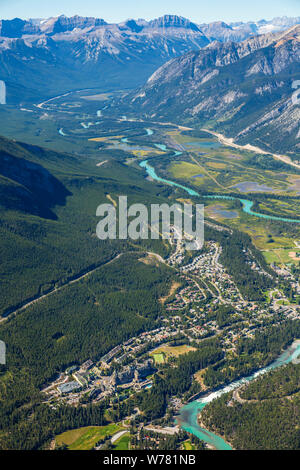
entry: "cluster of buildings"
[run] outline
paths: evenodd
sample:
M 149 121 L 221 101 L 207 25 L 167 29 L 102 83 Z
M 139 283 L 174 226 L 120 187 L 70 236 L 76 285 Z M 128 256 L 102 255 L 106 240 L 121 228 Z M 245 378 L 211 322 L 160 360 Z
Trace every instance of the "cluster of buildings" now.
M 178 291 L 175 295 L 173 301 L 166 306 L 166 310 L 170 312 L 180 311 L 190 304 L 192 302 L 198 302 L 205 298 L 203 291 L 199 291 L 199 287 L 196 282 L 192 279 L 190 279 L 188 285 Z M 180 276 L 180 279 L 186 280 L 184 276 Z
M 208 292 L 215 298 L 214 304 L 218 304 L 218 300 L 222 303 L 227 303 L 236 302 L 243 306 L 244 302 L 241 295 L 234 282 L 226 272 L 223 266 L 219 263 L 219 259 L 221 252 L 221 248 L 214 242 L 207 242 L 207 251 L 193 259 L 192 262 L 187 265 L 180 268 L 180 271 L 184 274 L 192 275 L 199 278 Z
M 147 378 L 156 371 L 150 358 L 140 363 L 136 361 L 129 365 L 122 367 L 118 370 L 114 369 L 111 375 L 107 375 L 103 372 L 107 369 L 101 369 L 101 364 L 95 365 L 92 360 L 87 361 L 79 368 L 75 366 L 67 370 L 62 378 L 61 383 L 55 386 L 58 392 L 55 396 L 70 396 L 72 402 L 76 394 L 78 399 L 83 395 L 89 394 L 91 399 L 98 401 L 107 396 L 115 394 L 118 388 L 129 388 L 133 387 L 139 389 L 152 385 L 152 380 Z M 49 393 L 53 396 L 50 388 Z
M 119 371 L 114 370 L 111 376 L 103 377 L 99 385 L 99 389 L 102 393 L 102 395 L 108 395 L 112 394 L 117 391 L 118 386 L 119 387 L 124 389 L 133 387 L 138 390 L 152 385 L 152 380 L 146 378 L 153 374 L 156 370 L 153 365 L 153 361 L 149 359 L 144 362 L 140 364 L 136 364 L 130 365 L 124 367 Z
M 116 346 L 108 352 L 96 363 L 91 360 L 84 362 L 80 367 L 76 366 L 70 367 L 50 386 L 45 389 L 49 399 L 62 400 L 70 404 L 76 404 L 83 397 L 88 395 L 91 401 L 98 401 L 108 397 L 120 396 L 128 390 L 138 391 L 152 386 L 152 376 L 156 369 L 150 354 L 153 349 L 162 344 L 173 345 L 172 341 L 180 336 L 186 344 L 194 344 L 209 336 L 216 336 L 222 333 L 222 343 L 225 350 L 235 350 L 237 341 L 243 337 L 252 337 L 256 329 L 271 321 L 275 323 L 282 321 L 283 317 L 300 318 L 299 309 L 289 305 L 279 304 L 275 301 L 268 306 L 245 301 L 233 281 L 218 261 L 222 250 L 216 242 L 208 242 L 205 247 L 205 251 L 196 257 L 189 263 L 178 268 L 178 275 L 181 286 L 166 306 L 166 310 L 169 314 L 157 320 L 159 325 L 156 329 L 144 332 Z M 236 320 L 233 328 L 221 328 L 211 314 L 220 307 L 226 305 L 232 306 Z M 285 276 L 299 288 L 299 283 L 290 269 L 286 268 Z M 180 407 L 180 402 L 175 402 L 171 404 L 176 409 Z M 179 249 L 172 260 L 178 260 Z

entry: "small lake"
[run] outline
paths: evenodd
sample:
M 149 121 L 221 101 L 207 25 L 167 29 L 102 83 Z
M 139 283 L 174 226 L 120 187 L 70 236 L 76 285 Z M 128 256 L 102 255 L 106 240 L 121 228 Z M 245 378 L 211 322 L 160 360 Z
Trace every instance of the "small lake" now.
M 239 191 L 244 193 L 249 192 L 274 192 L 275 190 L 274 188 L 268 187 L 268 186 L 264 184 L 260 184 L 255 182 L 246 181 L 237 184 L 231 187 L 239 189 Z
M 96 124 L 92 123 L 94 122 L 90 122 L 87 124 L 83 122 L 81 123 L 80 123 L 83 128 L 86 129 L 88 129 Z
M 167 151 L 167 148 L 165 144 L 154 144 L 157 148 L 163 151 Z
M 211 208 L 211 211 L 214 215 L 218 215 L 223 218 L 228 219 L 233 219 L 238 218 L 238 214 L 236 211 L 232 211 L 220 208 Z

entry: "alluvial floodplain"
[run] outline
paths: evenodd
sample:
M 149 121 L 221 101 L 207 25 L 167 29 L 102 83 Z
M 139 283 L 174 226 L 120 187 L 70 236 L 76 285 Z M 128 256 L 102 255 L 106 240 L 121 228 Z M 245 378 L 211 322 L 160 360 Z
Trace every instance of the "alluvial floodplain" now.
M 285 280 L 290 278 L 299 265 L 300 218 L 298 181 L 300 174 L 269 156 L 258 156 L 254 152 L 225 147 L 214 137 L 197 130 L 116 112 L 110 104 L 123 93 L 88 90 L 51 99 L 25 110 L 8 108 L 0 109 L 4 121 L 2 134 L 22 140 L 27 144 L 10 143 L 10 152 L 17 158 L 20 152 L 31 162 L 46 168 L 63 185 L 60 203 L 39 207 L 39 212 L 28 212 L 30 208 L 17 205 L 3 213 L 3 283 L 1 336 L 12 348 L 10 370 L 1 376 L 0 387 L 4 395 L 18 402 L 19 392 L 38 401 L 42 391 L 43 401 L 31 426 L 37 426 L 51 414 L 52 426 L 45 424 L 40 441 L 30 433 L 26 408 L 21 410 L 25 428 L 24 439 L 30 438 L 36 446 L 48 445 L 55 428 L 57 445 L 75 449 L 92 449 L 99 441 L 122 430 L 124 424 L 132 419 L 154 421 L 162 419 L 168 410 L 167 419 L 159 424 L 172 429 L 174 413 L 178 413 L 185 401 L 208 389 L 213 389 L 270 363 L 299 332 L 292 324 L 298 300 L 296 289 L 288 290 Z M 202 252 L 184 254 L 181 246 L 165 240 L 108 241 L 100 246 L 95 234 L 97 205 L 109 202 L 115 205 L 120 194 L 127 194 L 130 202 L 155 203 L 191 201 L 204 202 L 206 239 Z M 119 437 L 112 445 L 121 451 L 138 444 L 128 434 Z M 187 448 L 202 447 L 200 441 L 192 442 L 183 433 L 178 445 Z M 25 247 L 29 255 L 23 261 L 23 269 L 32 274 L 27 277 L 18 268 L 19 255 Z M 266 328 L 273 339 L 268 345 L 259 331 Z M 274 286 L 274 278 L 281 269 L 288 274 Z M 71 394 L 59 392 L 64 384 L 76 387 Z M 148 430 L 150 442 L 155 442 L 155 431 Z M 10 257 L 7 247 L 14 244 L 15 255 Z M 93 363 L 89 370 L 83 368 L 88 359 Z M 3 437 L 10 446 L 10 434 Z M 12 285 L 10 271 L 16 272 Z M 48 148 L 43 153 L 36 145 Z M 164 397 L 173 397 L 170 405 Z M 41 200 L 37 191 L 35 202 Z M 271 330 L 275 322 L 278 331 Z

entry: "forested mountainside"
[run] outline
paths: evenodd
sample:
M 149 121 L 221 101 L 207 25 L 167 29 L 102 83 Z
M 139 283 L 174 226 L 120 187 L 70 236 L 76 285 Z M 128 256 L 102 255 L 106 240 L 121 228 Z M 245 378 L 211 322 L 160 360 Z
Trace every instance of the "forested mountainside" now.
M 156 119 L 178 120 L 186 124 L 206 125 L 212 129 L 223 132 L 228 136 L 235 138 L 237 142 L 257 144 L 266 150 L 289 151 L 296 154 L 299 150 L 299 128 L 300 112 L 299 105 L 293 98 L 299 76 L 300 48 L 300 26 L 296 25 L 286 32 L 259 36 L 252 38 L 240 43 L 227 42 L 227 43 L 214 42 L 201 51 L 192 52 L 171 60 L 155 72 L 141 89 L 125 98 L 125 106 L 130 105 L 133 110 Z
M 106 89 L 132 89 L 142 85 L 156 69 L 171 59 L 191 51 L 197 51 L 217 39 L 221 41 L 239 41 L 264 32 L 272 32 L 284 30 L 299 22 L 299 18 L 276 18 L 270 21 L 266 21 L 232 24 L 220 22 L 199 25 L 185 18 L 174 15 L 167 15 L 150 21 L 129 19 L 118 24 L 112 24 L 98 18 L 76 16 L 69 18 L 63 15 L 58 17 L 36 20 L 26 20 L 18 19 L 0 21 L 0 79 L 6 83 L 8 104 L 15 104 L 35 102 L 74 90 L 99 87 Z

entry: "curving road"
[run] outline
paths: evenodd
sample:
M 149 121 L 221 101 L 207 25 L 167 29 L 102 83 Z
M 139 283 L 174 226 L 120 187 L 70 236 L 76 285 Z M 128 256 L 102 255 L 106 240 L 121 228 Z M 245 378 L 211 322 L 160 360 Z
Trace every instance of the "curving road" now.
M 127 430 L 122 430 L 124 431 L 120 431 L 114 435 L 111 439 L 111 443 L 113 444 L 124 435 L 130 432 Z
M 285 163 L 298 169 L 300 169 L 300 165 L 293 162 L 290 158 L 290 157 L 265 151 L 258 147 L 250 144 L 244 145 L 240 145 L 235 143 L 233 138 L 227 138 L 223 135 L 219 133 L 206 129 L 202 128 L 201 130 L 210 134 L 218 138 L 219 142 L 223 144 L 224 145 L 228 146 L 242 150 L 248 150 L 264 155 L 270 155 L 276 159 L 281 161 Z

